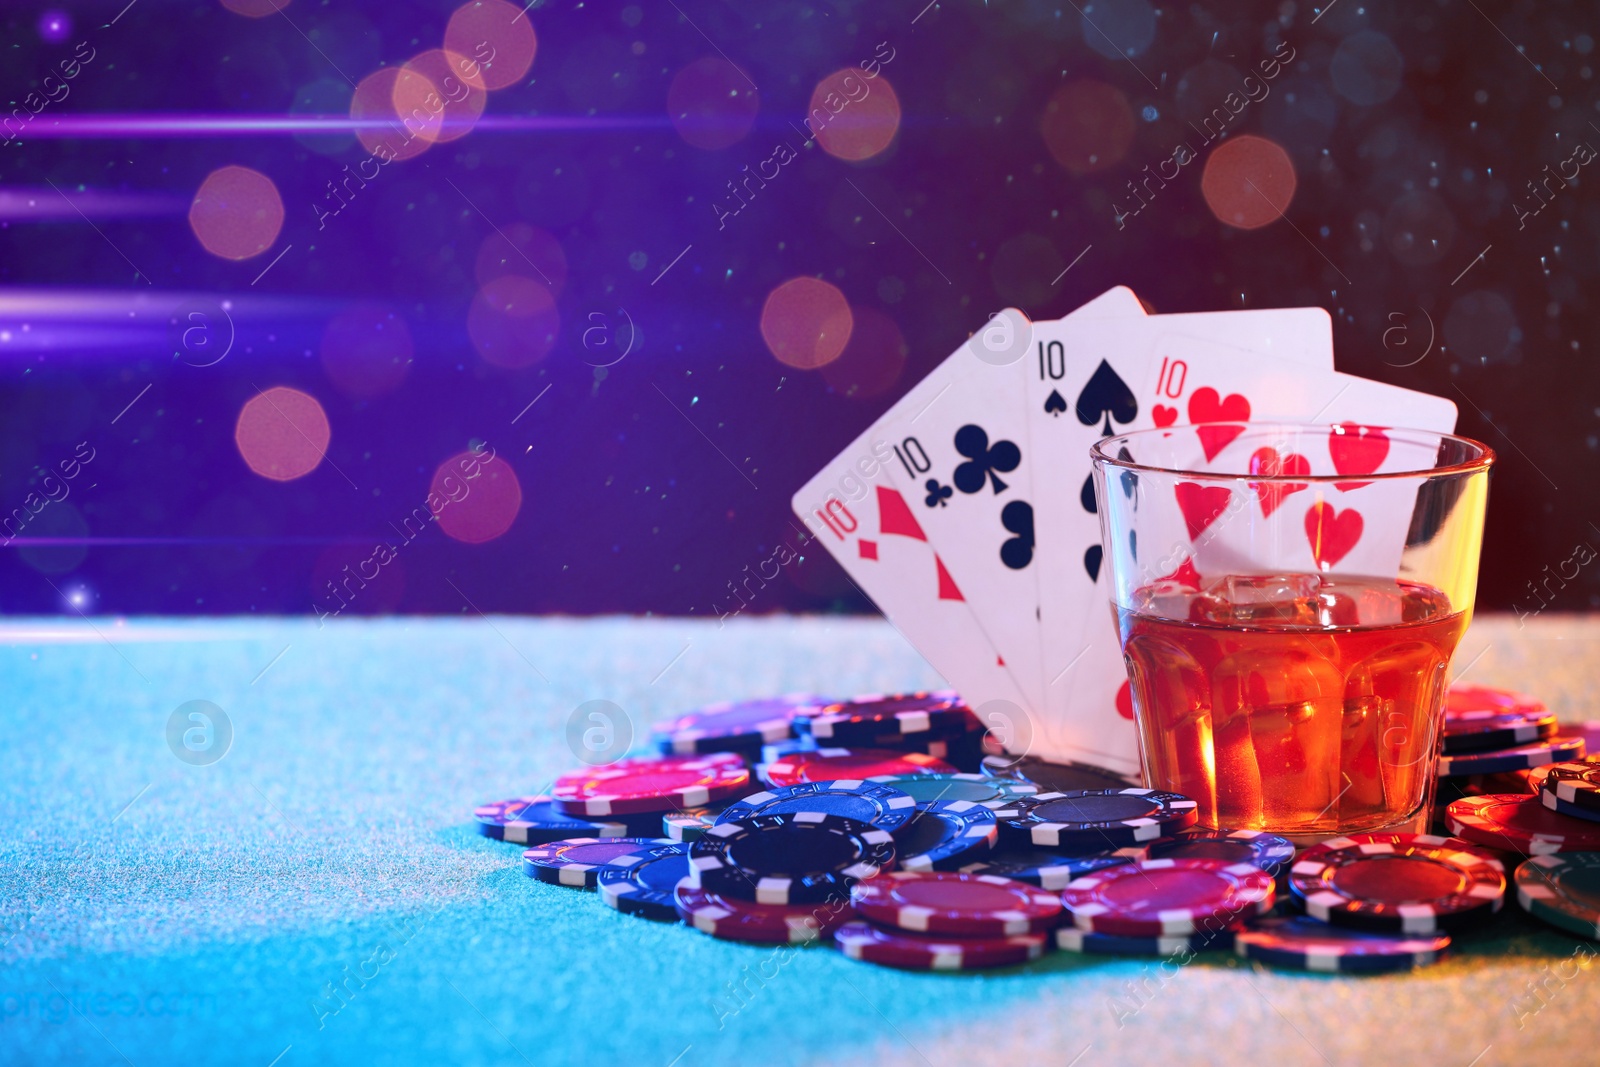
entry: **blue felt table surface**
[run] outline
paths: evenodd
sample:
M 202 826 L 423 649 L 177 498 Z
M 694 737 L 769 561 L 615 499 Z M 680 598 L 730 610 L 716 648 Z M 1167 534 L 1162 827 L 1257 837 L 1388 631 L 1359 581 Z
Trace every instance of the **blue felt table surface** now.
M 938 676 L 880 620 L 775 618 L 716 624 L 657 620 L 394 620 L 316 625 L 292 621 L 10 620 L 0 630 L 0 783 L 4 893 L 0 908 L 0 1063 L 177 1064 L 734 1064 L 1411 1063 L 1474 1065 L 1596 1061 L 1600 974 L 1590 966 L 1596 946 L 1516 915 L 1461 941 L 1453 959 L 1411 976 L 1347 979 L 1268 971 L 1220 954 L 1183 967 L 1055 953 L 1030 966 L 985 974 L 913 975 L 850 961 L 829 948 L 779 949 L 734 944 L 607 910 L 593 893 L 536 883 L 520 872 L 520 849 L 476 835 L 471 810 L 482 802 L 534 791 L 574 763 L 565 739 L 568 714 L 586 699 L 615 700 L 639 725 L 709 700 L 810 689 L 844 694 L 930 686 Z M 1600 718 L 1592 703 L 1600 637 L 1596 619 L 1479 620 L 1457 655 L 1472 681 L 1531 688 L 1567 718 Z M 168 715 L 193 698 L 216 702 L 234 724 L 232 750 L 213 766 L 187 766 L 167 748 Z

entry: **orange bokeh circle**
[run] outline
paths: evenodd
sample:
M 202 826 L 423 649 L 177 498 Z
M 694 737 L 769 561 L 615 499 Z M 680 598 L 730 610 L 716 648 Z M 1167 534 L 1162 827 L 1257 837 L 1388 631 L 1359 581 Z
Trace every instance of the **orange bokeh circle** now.
M 815 369 L 831 362 L 839 357 L 849 340 L 853 329 L 853 316 L 847 300 L 838 288 L 820 279 L 802 276 L 791 279 L 774 288 L 766 299 L 760 317 L 760 331 L 769 350 L 778 361 L 798 369 Z

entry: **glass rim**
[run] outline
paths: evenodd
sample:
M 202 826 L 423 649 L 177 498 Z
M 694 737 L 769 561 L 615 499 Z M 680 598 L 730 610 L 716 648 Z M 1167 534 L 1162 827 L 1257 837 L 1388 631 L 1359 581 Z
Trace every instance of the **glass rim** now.
M 1364 474 L 1280 474 L 1225 473 L 1165 467 L 1117 457 L 1105 450 L 1125 442 L 1170 435 L 1174 430 L 1192 428 L 1187 426 L 1150 428 L 1102 438 L 1090 447 L 1091 460 L 1097 468 L 1109 467 L 1129 471 L 1181 476 L 1214 481 L 1242 481 L 1250 484 L 1275 483 L 1313 484 L 1363 482 L 1454 476 L 1485 472 L 1495 463 L 1496 455 L 1492 448 L 1482 442 L 1452 433 L 1403 427 L 1362 427 L 1381 430 L 1392 440 L 1425 436 L 1438 442 L 1454 442 L 1476 454 L 1462 461 L 1448 465 Z M 1311 432 L 1330 431 L 1342 424 L 1220 421 L 1200 424 L 1209 427 L 1239 427 L 1244 431 L 1268 431 Z

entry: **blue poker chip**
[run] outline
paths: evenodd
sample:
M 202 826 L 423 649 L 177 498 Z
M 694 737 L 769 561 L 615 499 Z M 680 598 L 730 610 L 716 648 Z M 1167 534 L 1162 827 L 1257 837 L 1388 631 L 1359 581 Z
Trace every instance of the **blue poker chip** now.
M 734 896 L 764 904 L 784 905 L 846 899 L 852 885 L 892 868 L 897 853 L 892 834 L 851 818 L 811 811 L 766 814 L 713 826 L 703 837 L 689 845 L 691 884 L 715 893 Z
M 901 869 L 909 871 L 948 871 L 988 854 L 993 848 L 998 836 L 997 823 L 992 809 L 974 801 L 956 799 L 928 801 L 916 805 L 914 816 L 894 835 Z
M 1112 789 L 1088 789 L 1037 793 L 996 812 L 1003 840 L 1009 843 L 1056 849 L 1114 848 L 1140 845 L 1194 826 L 1198 819 L 1198 805 L 1193 799 L 1177 793 L 1134 787 Z
M 1600 810 L 1583 807 L 1563 800 L 1558 796 L 1546 790 L 1541 790 L 1539 795 L 1544 807 L 1560 814 L 1587 821 L 1600 823 Z
M 1449 936 L 1438 932 L 1422 934 L 1377 934 L 1332 926 L 1303 915 L 1255 918 L 1234 935 L 1234 951 L 1240 956 L 1269 965 L 1328 973 L 1377 973 L 1409 970 L 1436 962 L 1452 944 Z
M 1065 926 L 1056 930 L 1056 945 L 1063 950 L 1086 954 L 1125 955 L 1159 955 L 1166 956 L 1210 950 L 1225 950 L 1234 947 L 1234 930 L 1228 929 L 1184 935 L 1148 937 L 1117 936 L 1083 930 L 1072 926 Z
M 1017 779 L 1036 784 L 1040 791 L 1065 792 L 1075 790 L 1108 789 L 1120 789 L 1138 782 L 1111 770 L 1090 765 L 1074 763 L 1055 763 L 1031 756 L 986 755 L 980 763 L 980 772 L 994 777 Z
M 1292 864 L 1296 851 L 1294 844 L 1283 837 L 1261 831 L 1196 828 L 1180 832 L 1172 837 L 1154 841 L 1149 846 L 1149 859 L 1172 858 L 1214 859 L 1229 863 L 1246 862 L 1275 875 L 1285 870 Z
M 623 913 L 676 922 L 679 918 L 675 903 L 674 892 L 678 884 L 690 876 L 689 844 L 674 842 L 662 842 L 608 860 L 598 873 L 597 884 L 602 900 L 609 906 Z
M 1077 877 L 1147 858 L 1146 848 L 1139 846 L 1097 851 L 1065 852 L 1019 846 L 1002 845 L 982 860 L 962 865 L 957 869 L 966 873 L 987 874 L 1010 878 L 1047 889 L 1060 890 Z
M 475 809 L 477 830 L 483 836 L 512 843 L 536 845 L 577 838 L 656 837 L 661 833 L 659 816 L 634 818 L 612 817 L 593 819 L 558 811 L 549 796 L 537 795 L 498 801 Z
M 1538 767 L 1550 764 L 1582 759 L 1585 752 L 1585 740 L 1580 734 L 1550 738 L 1510 748 L 1489 751 L 1441 755 L 1438 760 L 1438 777 L 1450 777 L 1496 773 Z
M 665 842 L 659 838 L 576 838 L 553 842 L 528 849 L 523 855 L 523 870 L 526 875 L 548 883 L 572 887 L 591 888 L 595 886 L 600 872 L 615 858 L 633 854 L 644 848 Z
M 792 721 L 801 710 L 829 703 L 828 699 L 810 694 L 790 694 L 784 696 L 713 704 L 653 725 L 652 732 L 658 750 L 669 755 L 695 754 L 722 751 L 756 750 L 766 743 L 777 742 L 794 736 Z
M 891 833 L 897 832 L 916 815 L 916 801 L 896 787 L 880 782 L 844 779 L 828 781 L 804 782 L 755 793 L 728 805 L 715 819 L 715 824 L 732 823 L 762 815 L 808 812 L 846 817 Z

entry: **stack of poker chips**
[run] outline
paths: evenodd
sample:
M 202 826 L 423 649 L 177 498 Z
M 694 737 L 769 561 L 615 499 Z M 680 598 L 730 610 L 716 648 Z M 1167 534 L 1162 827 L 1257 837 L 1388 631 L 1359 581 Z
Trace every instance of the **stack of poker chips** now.
M 1518 849 L 1533 857 L 1516 872 L 1522 908 L 1557 925 L 1596 937 L 1600 906 L 1590 885 L 1600 870 L 1600 853 L 1560 851 L 1600 846 L 1600 765 L 1566 762 L 1531 772 L 1534 788 L 1510 808 L 1479 798 L 1450 827 L 1461 836 L 1366 834 L 1333 839 L 1301 852 L 1272 833 L 1197 828 L 1195 804 L 1180 795 L 1135 787 L 1106 770 L 984 753 L 976 717 L 951 693 L 917 693 L 833 701 L 801 696 L 723 704 L 677 717 L 654 730 L 659 753 L 565 774 L 545 795 L 503 801 L 477 810 L 482 834 L 525 845 L 523 871 L 542 882 L 590 890 L 616 911 L 690 925 L 716 938 L 785 944 L 832 943 L 850 958 L 910 969 L 975 969 L 1026 963 L 1048 951 L 1175 956 L 1220 949 L 1268 965 L 1351 973 L 1406 969 L 1433 962 L 1451 946 L 1451 934 L 1500 914 L 1507 887 L 1504 859 Z M 1592 827 L 1555 835 L 1536 816 Z

